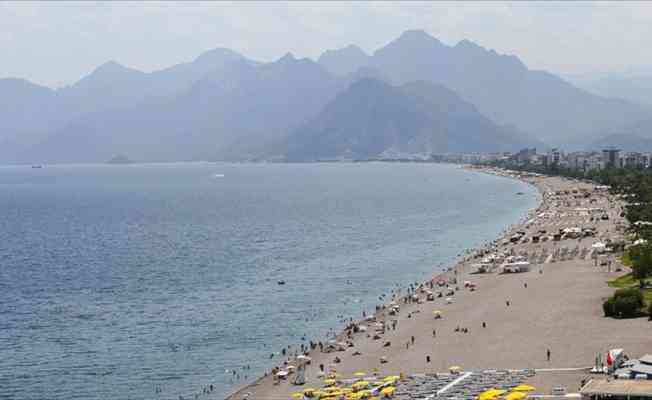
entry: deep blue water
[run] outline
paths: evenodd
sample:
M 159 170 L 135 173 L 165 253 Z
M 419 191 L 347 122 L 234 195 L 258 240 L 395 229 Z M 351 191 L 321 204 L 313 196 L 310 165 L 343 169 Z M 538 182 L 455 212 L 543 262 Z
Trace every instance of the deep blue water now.
M 42 169 L 0 166 L 0 399 L 176 399 L 191 396 L 212 382 L 218 390 L 200 398 L 222 398 L 234 385 L 253 378 L 272 365 L 268 355 L 288 344 L 300 344 L 302 336 L 321 340 L 331 327 L 338 327 L 338 315 L 357 317 L 397 284 L 404 285 L 430 276 L 442 264 L 449 265 L 462 250 L 495 238 L 505 225 L 516 221 L 537 202 L 536 191 L 520 182 L 435 164 L 201 164 L 47 166 Z M 224 371 L 238 369 L 239 380 Z

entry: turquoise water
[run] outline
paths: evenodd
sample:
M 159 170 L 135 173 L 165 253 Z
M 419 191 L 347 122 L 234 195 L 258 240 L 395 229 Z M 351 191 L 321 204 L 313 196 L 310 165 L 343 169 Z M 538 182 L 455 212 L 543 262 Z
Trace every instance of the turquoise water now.
M 253 379 L 281 357 L 268 358 L 288 344 L 301 344 L 302 338 L 320 340 L 345 317 L 359 317 L 363 309 L 369 310 L 392 288 L 426 278 L 443 265 L 449 265 L 462 250 L 495 238 L 506 225 L 517 221 L 539 198 L 534 189 L 520 182 L 437 164 L 203 164 L 46 166 L 42 169 L 0 166 L 0 399 L 178 399 L 180 395 L 189 399 L 211 383 L 216 391 L 198 398 L 223 398 L 234 386 Z

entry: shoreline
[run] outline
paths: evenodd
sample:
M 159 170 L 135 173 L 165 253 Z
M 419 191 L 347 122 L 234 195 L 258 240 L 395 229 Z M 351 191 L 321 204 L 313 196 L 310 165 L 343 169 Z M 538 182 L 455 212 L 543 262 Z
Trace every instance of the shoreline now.
M 536 183 L 507 172 L 498 174 L 498 170 L 490 167 L 481 167 L 463 164 L 457 167 L 470 172 L 493 175 L 508 179 L 512 179 L 526 184 L 536 189 L 538 193 L 538 197 L 535 205 L 519 217 L 517 221 L 506 225 L 499 233 L 496 238 L 478 246 L 466 249 L 451 262 L 450 266 L 446 267 L 441 271 L 432 271 L 431 278 L 421 283 L 432 282 L 436 282 L 439 280 L 447 280 L 459 274 L 465 273 L 464 264 L 472 259 L 471 254 L 476 254 L 492 246 L 506 238 L 534 215 L 544 205 L 544 188 Z M 251 398 L 251 391 L 262 384 L 265 380 L 269 380 L 271 376 L 266 373 L 262 376 L 260 376 L 252 382 L 244 384 L 230 391 L 224 400 L 233 400 L 245 398 Z M 347 340 L 347 328 L 343 328 L 335 337 L 335 340 L 339 342 Z M 383 304 L 380 310 L 377 308 L 373 315 L 376 320 L 384 319 L 382 315 L 388 304 Z M 364 323 L 364 319 L 354 320 L 350 323 L 359 325 Z M 253 398 L 268 398 L 272 399 L 272 397 L 260 397 L 256 396 Z

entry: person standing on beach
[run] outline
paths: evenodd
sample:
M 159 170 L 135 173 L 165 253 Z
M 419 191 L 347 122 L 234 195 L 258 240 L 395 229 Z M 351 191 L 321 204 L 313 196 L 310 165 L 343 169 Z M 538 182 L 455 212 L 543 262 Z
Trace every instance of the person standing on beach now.
M 547 357 L 547 361 L 549 362 L 551 357 L 551 353 L 550 349 L 547 349 L 546 353 Z

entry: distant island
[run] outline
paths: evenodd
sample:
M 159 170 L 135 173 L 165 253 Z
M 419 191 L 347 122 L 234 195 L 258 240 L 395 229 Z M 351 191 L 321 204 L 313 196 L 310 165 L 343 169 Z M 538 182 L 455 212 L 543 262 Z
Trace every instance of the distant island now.
M 107 164 L 131 164 L 135 162 L 124 155 L 117 155 L 107 161 Z

